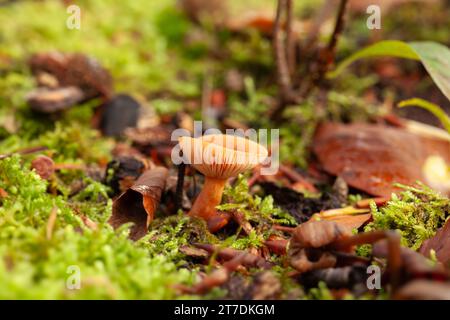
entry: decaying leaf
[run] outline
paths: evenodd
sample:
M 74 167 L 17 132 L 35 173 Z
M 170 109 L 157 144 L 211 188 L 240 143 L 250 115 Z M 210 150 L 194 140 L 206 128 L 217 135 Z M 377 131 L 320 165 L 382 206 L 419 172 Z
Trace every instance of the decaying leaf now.
M 31 163 L 31 168 L 35 170 L 36 172 L 42 179 L 47 180 L 51 178 L 55 171 L 55 165 L 54 161 L 50 158 L 46 156 L 42 155 L 40 155 L 33 159 Z
M 247 251 L 233 249 L 231 248 L 224 248 L 222 249 L 216 245 L 195 243 L 194 245 L 199 248 L 203 249 L 212 254 L 216 253 L 218 258 L 223 261 L 228 261 L 242 255 L 242 259 L 240 263 L 245 267 L 267 269 L 271 268 L 274 265 L 260 256 L 253 254 Z
M 434 250 L 437 259 L 446 266 L 450 266 L 450 220 L 448 220 L 443 227 L 439 229 L 433 237 L 425 241 L 420 248 L 419 252 L 426 256 L 429 256 L 431 250 Z
M 428 156 L 435 154 L 442 156 L 450 164 L 450 145 L 448 141 L 416 135 L 403 129 L 379 125 L 363 124 L 352 124 L 348 125 L 332 123 L 325 123 L 319 127 L 314 140 L 313 149 L 324 169 L 331 174 L 340 176 L 351 186 L 377 196 L 388 197 L 399 189 L 392 184 L 397 183 L 412 185 L 418 180 L 425 181 L 422 167 Z
M 405 282 L 412 279 L 425 278 L 425 279 L 430 278 L 438 280 L 445 280 L 449 278 L 449 274 L 441 264 L 435 264 L 419 253 L 406 247 L 401 247 L 400 250 L 401 272 L 400 271 L 401 278 L 401 282 Z M 383 240 L 374 244 L 372 252 L 375 257 L 382 258 L 387 258 L 389 253 L 387 241 Z
M 352 233 L 348 228 L 343 227 L 336 223 L 328 221 L 309 221 L 296 227 L 291 238 L 288 253 L 291 266 L 301 273 L 317 269 L 331 268 L 336 265 L 337 259 L 333 252 L 326 249 L 327 245 L 331 245 L 333 242 L 351 237 Z
M 145 128 L 129 128 L 125 130 L 125 135 L 135 143 L 139 146 L 152 146 L 167 145 L 167 142 L 170 141 L 171 133 L 175 127 L 169 126 L 160 125 L 160 126 Z
M 205 259 L 209 257 L 210 256 L 208 252 L 207 251 L 203 249 L 190 246 L 186 245 L 184 245 L 179 248 L 179 251 L 187 256 L 197 259 Z
M 303 286 L 307 288 L 314 288 L 318 286 L 319 282 L 323 282 L 331 289 L 339 289 L 344 288 L 351 289 L 353 293 L 360 294 L 367 291 L 367 287 L 366 282 L 368 274 L 367 273 L 367 266 L 359 264 L 359 265 L 341 267 L 339 268 L 326 268 L 328 269 L 315 270 L 301 274 L 299 279 Z
M 155 211 L 158 205 L 165 187 L 166 181 L 168 174 L 168 170 L 163 167 L 157 167 L 143 173 L 134 184 L 134 185 L 117 198 L 113 204 L 113 212 L 109 222 L 115 229 L 125 223 L 133 222 L 134 224 L 130 232 L 130 239 L 137 240 L 144 236 L 147 232 L 148 227 L 153 220 Z
M 419 279 L 421 280 L 415 280 L 410 282 L 398 290 L 392 299 L 405 300 L 450 300 L 450 283 L 443 283 L 427 280 Z
M 327 214 L 327 211 L 313 215 L 311 219 L 314 220 L 321 220 L 332 221 L 338 224 L 351 230 L 359 228 L 370 220 L 372 216 L 371 213 L 367 213 L 367 210 L 361 213 L 349 214 L 344 213 L 340 214 L 339 213 L 333 214 Z M 334 211 L 340 209 L 333 209 L 328 211 Z M 357 210 L 362 210 L 360 209 L 354 209 Z
M 131 96 L 124 94 L 119 94 L 106 103 L 103 107 L 102 119 L 100 125 L 103 133 L 108 136 L 119 136 L 128 128 L 136 127 L 140 108 L 140 104 Z
M 30 107 L 35 111 L 42 113 L 52 113 L 68 109 L 77 103 L 83 100 L 84 96 L 82 91 L 79 88 L 72 86 L 68 87 L 60 88 L 53 89 L 41 88 L 34 90 L 27 95 L 27 101 Z
M 43 72 L 53 75 L 58 81 L 61 87 L 73 86 L 82 90 L 85 99 L 89 99 L 95 97 L 102 96 L 107 98 L 111 96 L 113 91 L 113 81 L 111 76 L 107 70 L 102 67 L 98 61 L 91 57 L 78 53 L 63 53 L 54 51 L 35 54 L 31 57 L 29 62 L 32 72 L 36 75 Z
M 351 0 L 350 2 L 349 9 L 355 12 L 366 13 L 367 9 L 370 5 L 376 5 L 380 7 L 382 12 L 387 14 L 390 10 L 394 9 L 398 9 L 398 6 L 405 4 L 412 3 L 420 3 L 424 5 L 429 5 L 439 3 L 443 0 Z
M 280 281 L 274 273 L 270 271 L 264 271 L 255 275 L 253 282 L 247 289 L 244 297 L 247 299 L 256 300 L 271 300 L 278 299 L 282 293 L 282 286 Z
M 126 191 L 128 189 L 133 185 L 138 177 L 143 173 L 146 168 L 145 163 L 136 157 L 130 156 L 119 156 L 108 163 L 106 170 L 105 179 L 105 183 L 112 188 L 114 194 L 119 194 Z

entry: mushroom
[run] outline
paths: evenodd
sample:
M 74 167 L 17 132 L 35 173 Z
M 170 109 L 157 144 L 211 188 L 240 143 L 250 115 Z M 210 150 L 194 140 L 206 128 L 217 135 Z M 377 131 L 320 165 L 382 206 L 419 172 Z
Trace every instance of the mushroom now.
M 237 136 L 220 134 L 204 135 L 198 138 L 182 137 L 179 140 L 180 149 L 182 150 L 184 161 L 191 165 L 205 176 L 205 182 L 202 190 L 198 196 L 189 213 L 190 216 L 199 217 L 207 221 L 209 229 L 213 232 L 221 228 L 227 223 L 227 219 L 217 213 L 216 206 L 220 204 L 222 198 L 222 194 L 228 178 L 236 176 L 245 171 L 253 168 L 264 161 L 268 155 L 267 149 L 263 146 L 255 142 L 245 138 Z

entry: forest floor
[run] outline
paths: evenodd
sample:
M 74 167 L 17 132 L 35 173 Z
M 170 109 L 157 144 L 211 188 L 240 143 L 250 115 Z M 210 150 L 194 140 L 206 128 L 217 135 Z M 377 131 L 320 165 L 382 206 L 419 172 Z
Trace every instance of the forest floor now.
M 380 30 L 368 30 L 366 7 L 351 0 L 344 14 L 343 30 L 336 30 L 340 1 L 294 1 L 292 29 L 275 19 L 277 1 L 105 1 L 76 1 L 81 10 L 81 29 L 66 28 L 67 1 L 40 1 L 13 1 L 0 4 L 0 253 L 0 299 L 344 299 L 449 298 L 450 224 L 445 222 L 450 214 L 449 184 L 450 140 L 437 116 L 420 107 L 397 108 L 399 101 L 415 98 L 427 100 L 449 114 L 450 53 L 450 6 L 443 1 L 404 3 L 386 0 Z M 279 171 L 275 174 L 262 176 L 256 167 L 230 179 L 216 212 L 222 228 L 188 214 L 205 181 L 203 175 L 189 166 L 172 164 L 172 132 L 178 128 L 193 132 L 193 122 L 202 120 L 202 128 L 279 130 Z M 342 61 L 364 47 L 385 40 L 403 40 L 396 54 L 356 61 L 334 78 L 326 76 Z M 293 42 L 275 39 L 286 30 L 292 31 Z M 372 265 L 380 270 L 379 284 L 368 270 Z M 413 119 L 429 125 L 415 130 Z M 286 57 L 276 45 L 287 44 Z M 403 60 L 397 54 L 414 55 L 420 56 Z M 434 172 L 443 162 L 444 174 Z

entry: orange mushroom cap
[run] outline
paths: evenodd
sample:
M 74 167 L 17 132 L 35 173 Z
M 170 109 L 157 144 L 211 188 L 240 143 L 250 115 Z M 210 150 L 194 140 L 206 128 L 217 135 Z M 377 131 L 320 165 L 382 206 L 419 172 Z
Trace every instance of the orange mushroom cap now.
M 184 160 L 206 176 L 219 179 L 226 179 L 237 175 L 245 171 L 253 168 L 264 161 L 268 157 L 268 152 L 266 148 L 258 143 L 243 137 L 223 134 L 213 134 L 197 138 L 183 137 L 179 138 L 179 144 L 182 151 Z

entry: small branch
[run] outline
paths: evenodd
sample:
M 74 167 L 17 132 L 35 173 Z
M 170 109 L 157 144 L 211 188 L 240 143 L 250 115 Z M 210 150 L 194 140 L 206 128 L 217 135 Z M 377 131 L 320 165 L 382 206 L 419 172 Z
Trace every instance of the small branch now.
M 282 113 L 289 104 L 299 104 L 302 100 L 299 95 L 293 91 L 291 75 L 295 70 L 295 47 L 294 36 L 292 30 L 292 22 L 293 18 L 292 7 L 292 0 L 278 0 L 276 15 L 274 24 L 273 39 L 273 47 L 276 69 L 276 76 L 279 89 L 279 100 L 277 105 L 269 112 L 269 116 L 273 121 L 278 122 L 282 119 Z M 285 9 L 287 14 L 286 23 L 286 43 L 283 38 L 283 29 L 282 16 Z
M 334 63 L 335 59 L 335 53 L 339 38 L 344 28 L 345 24 L 345 14 L 348 2 L 348 0 L 341 0 L 339 6 L 337 15 L 334 29 L 332 35 L 328 44 L 326 48 L 322 50 L 319 56 L 319 60 L 318 77 L 316 83 L 320 83 L 323 79 L 330 66 Z
M 328 45 L 328 50 L 334 54 L 338 41 L 339 37 L 343 30 L 345 23 L 345 12 L 347 7 L 348 1 L 349 0 L 341 0 L 340 3 L 337 16 L 335 27 L 331 38 Z
M 286 43 L 287 51 L 286 53 L 287 57 L 288 69 L 291 77 L 294 75 L 296 67 L 295 44 L 293 29 L 293 15 L 294 17 L 293 10 L 294 12 L 293 5 L 293 0 L 287 0 L 286 9 L 287 9 L 286 28 Z
M 248 235 L 254 230 L 253 226 L 250 223 L 246 218 L 245 215 L 237 210 L 236 210 L 232 212 L 232 216 L 234 220 L 238 223 L 244 232 Z
M 383 239 L 387 239 L 388 245 L 388 272 L 389 272 L 392 289 L 394 291 L 397 289 L 400 281 L 402 263 L 401 254 L 400 236 L 394 231 L 383 231 L 379 230 L 375 231 L 357 234 L 349 238 L 347 238 L 334 242 L 331 247 L 336 250 L 345 250 L 352 246 L 360 245 L 370 243 L 374 243 Z
M 276 66 L 277 76 L 277 80 L 280 90 L 280 95 L 283 100 L 288 96 L 291 89 L 291 81 L 287 59 L 286 52 L 285 44 L 283 40 L 282 23 L 282 17 L 283 9 L 288 7 L 288 0 L 279 0 L 278 3 L 275 21 L 274 25 L 273 40 L 274 53 Z

